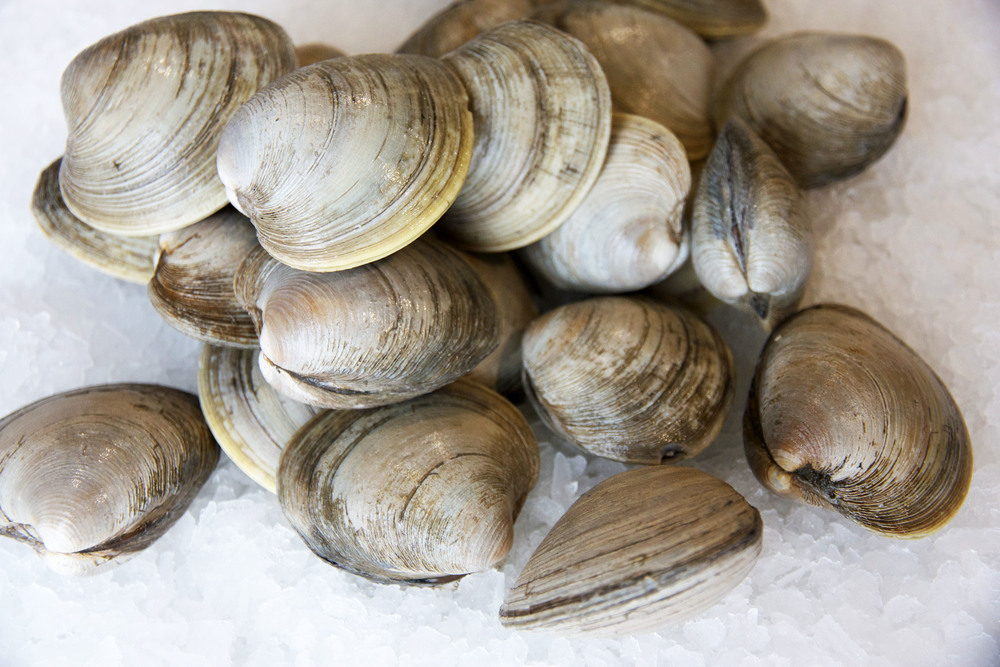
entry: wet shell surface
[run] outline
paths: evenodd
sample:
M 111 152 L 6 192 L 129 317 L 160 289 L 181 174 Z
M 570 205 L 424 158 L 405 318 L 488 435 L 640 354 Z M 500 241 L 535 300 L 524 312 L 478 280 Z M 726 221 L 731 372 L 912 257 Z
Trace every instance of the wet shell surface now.
M 719 127 L 732 115 L 741 117 L 771 146 L 800 185 L 806 188 L 821 186 L 859 173 L 887 151 L 903 128 L 907 104 L 906 62 L 903 54 L 890 42 L 870 36 L 824 33 L 798 33 L 769 42 L 747 56 L 720 90 L 713 103 L 713 119 Z
M 386 256 L 407 245 L 433 225 L 454 200 L 467 174 L 472 150 L 472 120 L 465 91 L 457 77 L 438 61 L 420 56 L 377 54 L 336 58 L 299 69 L 258 93 L 237 112 L 222 134 L 218 155 L 218 172 L 231 202 L 254 222 L 262 246 L 279 261 L 300 270 L 327 272 L 356 267 Z
M 258 350 L 216 346 L 206 344 L 201 355 L 198 378 L 199 399 L 204 416 L 218 443 L 229 458 L 253 480 L 271 492 L 276 494 L 276 474 L 281 451 L 298 428 L 319 412 L 318 408 L 286 398 L 273 389 L 264 379 L 257 364 Z
M 639 290 L 663 279 L 682 264 L 688 253 L 688 237 L 682 225 L 682 216 L 691 181 L 688 163 L 683 146 L 669 130 L 655 122 L 638 116 L 614 114 L 609 151 L 598 179 L 584 200 L 563 225 L 538 242 L 524 249 L 521 255 L 531 268 L 561 289 L 597 293 L 613 293 Z
M 528 18 L 537 0 L 458 0 L 431 17 L 398 48 L 396 52 L 417 54 L 437 58 L 461 46 L 482 33 L 490 30 L 508 21 Z
M 532 323 L 523 338 L 524 379 L 526 392 L 542 419 L 555 431 L 591 453 L 615 460 L 654 465 L 695 455 L 711 443 L 721 427 L 733 395 L 733 362 L 726 344 L 711 327 L 686 310 L 635 297 L 600 297 L 556 308 Z
M 513 542 L 513 522 L 538 475 L 539 455 L 534 435 L 521 413 L 502 397 L 477 383 L 460 381 L 427 395 L 396 405 L 361 411 L 329 411 L 317 416 L 296 433 L 281 456 L 277 490 L 285 515 L 313 552 L 338 567 L 380 582 L 436 583 L 495 567 L 503 561 Z
M 120 384 L 84 388 L 45 398 L 0 419 L 0 533 L 33 546 L 53 569 L 70 574 L 92 574 L 124 557 L 142 550 L 164 533 L 181 515 L 207 479 L 218 459 L 219 451 L 200 412 L 195 395 L 156 385 Z
M 715 39 L 731 37 L 753 33 L 760 29 L 767 20 L 767 13 L 761 0 L 612 0 L 617 3 L 639 6 L 663 14 L 686 26 L 704 37 Z
M 764 349 L 752 386 L 744 421 L 745 448 L 752 470 L 766 488 L 793 499 L 833 509 L 872 531 L 894 537 L 913 538 L 926 536 L 942 528 L 960 508 L 970 486 L 973 457 L 968 431 L 959 410 L 944 384 L 918 355 L 886 329 L 862 312 L 840 305 L 820 305 L 799 312 L 775 330 Z
M 499 326 L 497 308 L 491 292 L 461 254 L 442 243 L 421 238 L 400 251 L 380 261 L 350 270 L 327 274 L 304 272 L 282 265 L 258 248 L 240 265 L 235 282 L 237 296 L 254 319 L 260 333 L 260 363 L 264 378 L 282 394 L 299 401 L 332 408 L 363 408 L 401 401 L 436 389 L 469 372 L 499 344 Z
M 643 8 L 602 2 L 579 0 L 542 6 L 532 17 L 549 23 L 581 40 L 596 58 L 607 78 L 615 111 L 646 117 L 662 124 L 674 133 L 684 146 L 690 160 L 702 159 L 712 147 L 713 130 L 709 108 L 715 69 L 714 56 L 699 36 L 674 20 Z
M 813 262 L 813 234 L 803 194 L 773 151 L 741 119 L 733 118 L 722 129 L 704 170 L 694 202 L 691 249 L 693 264 L 701 283 L 718 299 L 754 312 L 768 330 L 794 310 L 803 295 Z
M 454 203 L 437 227 L 463 248 L 481 252 L 499 252 L 523 247 L 542 238 L 564 222 L 581 201 L 598 177 L 610 137 L 611 103 L 608 85 L 598 63 L 579 41 L 547 25 L 528 21 L 510 22 L 480 36 L 442 58 L 461 78 L 469 93 L 475 126 L 475 142 L 468 176 Z
M 763 527 L 759 513 L 728 484 L 706 473 L 680 466 L 633 469 L 611 477 L 584 494 L 553 527 L 523 569 L 514 588 L 507 593 L 499 618 L 506 627 L 570 634 L 611 636 L 652 631 L 698 616 L 747 577 L 761 552 Z
M 264 18 L 231 12 L 196 12 L 152 19 L 105 38 L 84 50 L 68 66 L 62 77 L 62 100 L 69 133 L 60 173 L 61 189 L 67 205 L 81 220 L 102 231 L 130 235 L 151 235 L 185 227 L 206 217 L 226 205 L 226 194 L 216 174 L 215 161 L 220 132 L 238 108 L 266 83 L 294 69 L 295 57 L 291 41 L 281 28 Z
M 58 175 L 61 162 L 61 157 L 42 172 L 36 185 L 32 200 L 32 212 L 39 227 L 50 241 L 79 260 L 104 273 L 131 282 L 145 285 L 153 275 L 158 248 L 158 236 L 128 237 L 102 232 L 88 225 L 73 214 L 66 206 L 59 187 Z
M 213 344 L 257 348 L 257 336 L 253 321 L 236 297 L 233 286 L 236 269 L 249 252 L 258 246 L 253 227 L 245 217 L 230 207 L 202 221 L 178 231 L 161 235 L 155 273 L 146 290 L 154 309 L 174 328 L 191 337 Z

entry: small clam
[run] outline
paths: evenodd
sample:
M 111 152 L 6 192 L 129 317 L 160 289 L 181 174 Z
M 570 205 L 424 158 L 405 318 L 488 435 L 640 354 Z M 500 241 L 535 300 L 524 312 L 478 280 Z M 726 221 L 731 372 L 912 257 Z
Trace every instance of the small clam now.
M 803 294 L 812 266 L 812 231 L 802 193 L 773 151 L 740 119 L 732 118 L 722 129 L 702 175 L 693 208 L 691 252 L 694 267 L 702 284 L 718 299 L 753 311 L 768 329 L 795 309 Z
M 634 469 L 609 478 L 582 496 L 551 529 L 518 577 L 516 585 L 507 594 L 499 615 L 502 623 L 510 628 L 553 631 L 558 633 L 609 636 L 660 630 L 663 626 L 695 617 L 729 592 L 749 574 L 761 552 L 763 527 L 759 513 L 727 483 L 698 470 L 676 467 Z
M 733 395 L 733 362 L 727 346 L 712 328 L 688 311 L 636 297 L 599 297 L 560 307 L 534 321 L 522 339 L 526 392 L 540 415 L 552 429 L 592 454 L 627 462 L 653 464 L 690 457 L 704 449 L 718 435 Z
M 396 52 L 416 54 L 437 58 L 461 46 L 482 33 L 490 30 L 508 21 L 529 18 L 533 6 L 540 0 L 458 0 L 431 17 L 398 48 Z
M 379 261 L 349 270 L 331 273 L 302 272 L 279 263 L 258 247 L 240 265 L 235 281 L 236 295 L 254 319 L 260 333 L 260 365 L 265 379 L 281 393 L 296 400 L 330 408 L 363 408 L 397 402 L 434 390 L 469 372 L 497 346 L 499 333 L 497 307 L 489 289 L 462 255 L 439 241 L 419 239 L 398 252 Z
M 682 145 L 668 129 L 655 122 L 638 116 L 614 114 L 609 151 L 597 181 L 580 205 L 560 227 L 544 238 L 521 251 L 521 256 L 531 268 L 561 289 L 598 293 L 625 292 L 639 290 L 663 279 L 684 262 L 688 252 L 688 237 L 682 225 L 682 214 L 690 186 L 690 170 Z
M 512 545 L 514 521 L 538 474 L 539 456 L 535 437 L 520 411 L 496 393 L 474 382 L 460 381 L 434 392 L 396 405 L 361 411 L 328 411 L 315 417 L 295 434 L 282 454 L 278 474 L 278 495 L 286 516 L 313 552 L 340 568 L 382 582 L 437 583 L 499 565 Z
M 222 133 L 218 154 L 218 172 L 231 202 L 254 222 L 261 245 L 279 261 L 301 270 L 326 272 L 348 269 L 385 257 L 405 246 L 432 226 L 453 201 L 465 178 L 472 150 L 472 119 L 465 90 L 456 76 L 438 61 L 421 56 L 376 54 L 336 58 L 298 69 L 258 93 L 237 112 Z
M 116 559 L 136 553 L 151 544 L 179 518 L 209 476 L 218 459 L 218 449 L 198 407 L 197 398 L 185 392 L 153 385 L 123 384 L 82 388 L 37 401 L 0 420 L 0 533 L 33 546 L 52 568 L 65 573 L 92 574 Z
M 721 127 L 730 115 L 740 116 L 774 150 L 799 184 L 806 188 L 816 187 L 857 174 L 884 154 L 894 142 L 904 124 L 907 102 L 906 66 L 903 54 L 889 42 L 870 36 L 823 33 L 799 33 L 768 42 L 745 58 L 717 94 L 713 104 L 713 120 Z
M 618 3 L 638 6 L 667 16 L 705 37 L 713 39 L 732 37 L 757 32 L 767 20 L 767 13 L 761 0 L 611 0 Z
M 969 435 L 961 413 L 943 383 L 915 352 L 866 314 L 838 304 L 808 308 L 789 318 L 773 332 L 762 354 L 751 389 L 744 420 L 745 450 L 752 469 L 762 484 L 780 495 L 835 510 L 872 531 L 901 538 L 923 537 L 943 527 L 960 508 L 970 485 L 973 459 Z
M 308 43 L 295 47 L 296 56 L 299 67 L 307 66 L 315 63 L 345 55 L 343 51 L 333 46 L 321 43 Z
M 263 85 L 293 69 L 295 60 L 292 44 L 280 26 L 260 17 L 231 12 L 196 12 L 152 19 L 105 38 L 84 50 L 69 64 L 62 77 L 62 100 L 69 131 L 59 181 L 67 207 L 82 220 L 101 231 L 129 235 L 150 235 L 181 228 L 205 218 L 225 205 L 226 194 L 216 174 L 215 161 L 220 133 L 235 111 Z

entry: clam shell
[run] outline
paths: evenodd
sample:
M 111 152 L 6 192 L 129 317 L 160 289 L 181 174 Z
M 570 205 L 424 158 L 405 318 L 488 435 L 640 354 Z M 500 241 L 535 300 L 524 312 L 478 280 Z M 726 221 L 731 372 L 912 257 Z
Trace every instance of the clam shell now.
M 906 66 L 903 54 L 891 43 L 874 37 L 827 33 L 799 33 L 768 42 L 745 58 L 713 100 L 713 119 L 719 127 L 732 115 L 739 116 L 771 146 L 800 185 L 806 188 L 817 187 L 859 173 L 887 151 L 903 128 L 907 101 Z
M 254 322 L 236 298 L 233 283 L 237 267 L 250 251 L 258 246 L 253 227 L 246 218 L 232 208 L 228 207 L 203 221 L 178 231 L 161 235 L 155 273 L 148 285 L 147 291 L 154 309 L 174 328 L 191 337 L 214 344 L 257 348 L 257 338 Z
M 254 319 L 260 332 L 260 368 L 266 380 L 282 394 L 299 401 L 332 408 L 363 408 L 401 401 L 436 389 L 469 372 L 498 345 L 499 328 L 497 308 L 490 291 L 461 254 L 442 243 L 421 238 L 390 257 L 351 270 L 325 274 L 304 272 L 282 265 L 259 248 L 250 254 L 239 268 L 235 283 L 237 296 Z
M 732 399 L 734 370 L 730 352 L 718 334 L 689 311 L 634 297 L 599 297 L 556 308 L 532 323 L 523 338 L 524 382 L 530 400 L 548 426 L 588 452 L 615 460 L 654 465 L 695 455 L 711 443 L 720 429 Z
M 537 0 L 460 0 L 449 5 L 430 18 L 398 48 L 396 52 L 416 54 L 437 58 L 461 46 L 482 33 L 490 30 L 508 21 L 528 18 Z
M 700 471 L 677 467 L 659 467 L 631 470 L 611 477 L 584 494 L 553 527 L 520 573 L 516 585 L 507 594 L 500 612 L 500 620 L 506 627 L 596 636 L 620 635 L 652 631 L 699 615 L 746 578 L 761 552 L 763 527 L 758 511 L 725 482 Z
M 296 433 L 282 454 L 278 475 L 278 493 L 285 515 L 313 552 L 338 567 L 381 582 L 435 583 L 497 566 L 509 551 L 513 538 L 513 522 L 538 475 L 539 457 L 534 435 L 521 413 L 496 393 L 474 382 L 460 381 L 432 393 L 397 405 L 362 411 L 329 411 L 317 416 Z
M 320 43 L 307 43 L 295 47 L 296 56 L 299 67 L 307 66 L 315 63 L 345 55 L 343 51 L 331 45 Z
M 235 111 L 263 85 L 294 68 L 295 58 L 291 41 L 278 25 L 257 16 L 228 12 L 196 12 L 152 19 L 110 36 L 85 49 L 69 64 L 62 77 L 62 100 L 69 132 L 59 178 L 66 205 L 82 220 L 101 231 L 130 235 L 150 235 L 181 228 L 205 218 L 225 205 L 227 198 L 216 174 L 215 161 L 220 132 Z
M 767 20 L 767 12 L 761 0 L 611 0 L 616 3 L 638 6 L 664 15 L 684 25 L 704 37 L 713 39 L 726 38 L 753 33 L 760 29 Z
M 547 25 L 528 21 L 510 22 L 480 36 L 441 59 L 458 74 L 469 93 L 471 109 L 474 115 L 475 142 L 468 176 L 454 203 L 437 227 L 465 249 L 482 252 L 501 252 L 525 246 L 552 232 L 573 212 L 597 178 L 610 141 L 611 97 L 599 64 L 579 41 Z
M 595 293 L 629 292 L 644 288 L 663 279 L 683 263 L 688 253 L 688 236 L 683 227 L 682 214 L 690 186 L 690 172 L 683 146 L 669 130 L 656 122 L 637 116 L 614 114 L 609 151 L 597 181 L 581 204 L 559 228 L 541 240 L 521 251 L 521 256 L 531 268 L 561 289 Z
M 32 212 L 39 227 L 49 240 L 84 263 L 104 273 L 133 283 L 146 284 L 153 275 L 158 247 L 158 236 L 127 237 L 105 233 L 91 227 L 78 218 L 67 208 L 60 192 L 58 176 L 61 162 L 61 157 L 42 172 L 36 185 L 32 200 Z
M 231 202 L 254 222 L 261 245 L 279 261 L 301 270 L 327 272 L 348 269 L 385 257 L 405 246 L 433 225 L 455 198 L 467 172 L 472 149 L 472 118 L 461 82 L 439 62 L 422 56 L 377 54 L 336 58 L 298 69 L 260 92 L 238 111 L 223 132 L 218 151 L 218 172 Z
M 969 435 L 960 411 L 943 383 L 917 354 L 886 329 L 862 312 L 842 305 L 822 305 L 806 309 L 788 319 L 771 335 L 757 368 L 744 419 L 745 452 L 756 477 L 766 487 L 782 496 L 832 509 L 876 533 L 905 538 L 923 537 L 942 528 L 960 508 L 970 486 L 973 456 Z
M 179 518 L 211 473 L 218 459 L 218 449 L 199 410 L 196 397 L 185 392 L 153 385 L 119 384 L 78 389 L 37 401 L 0 420 L 0 533 L 34 546 L 52 568 L 65 573 L 89 574 L 149 546 Z

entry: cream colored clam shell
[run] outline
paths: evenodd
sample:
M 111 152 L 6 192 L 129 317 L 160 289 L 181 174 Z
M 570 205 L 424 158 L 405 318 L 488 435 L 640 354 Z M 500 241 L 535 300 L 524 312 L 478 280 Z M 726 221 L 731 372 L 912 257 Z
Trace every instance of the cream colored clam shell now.
M 870 530 L 893 537 L 920 538 L 941 529 L 961 507 L 971 482 L 973 455 L 968 431 L 957 405 L 939 378 L 914 351 L 863 312 L 841 305 L 820 305 L 798 312 L 773 332 L 762 354 L 751 389 L 744 420 L 745 450 L 753 472 L 764 486 L 781 495 L 834 510 Z
M 508 21 L 528 18 L 537 0 L 458 0 L 431 17 L 398 48 L 396 52 L 418 54 L 437 58 L 459 47 L 482 33 L 490 30 Z
M 158 236 L 127 237 L 105 233 L 91 227 L 74 215 L 66 206 L 60 191 L 58 177 L 61 157 L 42 172 L 36 185 L 32 200 L 32 212 L 39 227 L 50 241 L 86 264 L 109 275 L 131 282 L 145 285 L 153 275 L 158 247 Z
M 337 58 L 301 68 L 260 92 L 239 110 L 224 131 L 218 151 L 218 172 L 231 202 L 254 222 L 261 245 L 279 261 L 302 270 L 328 272 L 352 268 L 388 256 L 419 237 L 441 216 L 455 198 L 467 172 L 472 149 L 472 117 L 461 81 L 439 62 L 422 56 L 378 54 Z
M 439 241 L 421 238 L 391 256 L 355 269 L 333 273 L 306 273 L 281 264 L 257 248 L 238 269 L 235 284 L 237 295 L 255 321 L 260 332 L 261 370 L 266 380 L 281 393 L 296 400 L 330 408 L 362 408 L 398 402 L 434 390 L 469 372 L 499 344 L 498 308 L 490 291 L 462 255 Z
M 636 297 L 599 297 L 556 308 L 532 323 L 522 340 L 526 392 L 544 421 L 557 432 L 590 453 L 616 460 L 653 465 L 693 456 L 710 444 L 720 430 L 732 399 L 734 370 L 731 355 L 723 340 L 712 328 L 688 311 Z
M 34 546 L 52 568 L 64 573 L 91 574 L 149 546 L 181 516 L 215 466 L 219 451 L 199 410 L 196 397 L 185 392 L 153 385 L 120 384 L 84 388 L 45 398 L 0 419 L 0 533 Z
M 767 12 L 761 0 L 612 0 L 613 2 L 639 6 L 665 15 L 688 27 L 704 37 L 715 39 L 738 36 L 755 32 L 763 26 L 767 19 Z
M 607 82 L 596 60 L 579 41 L 549 26 L 529 21 L 510 22 L 478 37 L 442 59 L 456 71 L 468 91 L 475 120 L 475 144 L 468 176 L 454 203 L 437 227 L 460 245 L 472 251 L 497 252 L 523 247 L 550 233 L 572 213 L 595 182 L 606 154 L 610 133 L 611 102 Z
M 642 8 L 603 2 L 578 0 L 573 2 L 544 5 L 534 14 L 534 18 L 545 21 L 581 40 L 598 61 L 608 81 L 615 110 L 649 118 L 667 127 L 682 143 L 690 160 L 702 159 L 711 149 L 713 134 L 709 106 L 715 70 L 714 56 L 699 36 L 671 18 Z
M 629 292 L 644 288 L 663 279 L 682 264 L 688 253 L 688 236 L 683 227 L 682 215 L 690 186 L 690 171 L 683 146 L 669 130 L 655 122 L 638 116 L 614 114 L 609 151 L 597 181 L 581 204 L 561 226 L 548 236 L 522 250 L 522 256 L 531 268 L 561 289 L 597 293 Z
M 891 43 L 874 37 L 831 33 L 797 33 L 768 42 L 746 57 L 716 95 L 713 105 L 713 119 L 719 127 L 733 114 L 742 118 L 771 146 L 800 185 L 806 188 L 819 186 L 851 176 L 861 171 L 887 151 L 901 131 L 905 121 L 907 97 L 906 66 L 903 54 Z
M 234 463 L 253 480 L 271 492 L 276 494 L 276 474 L 281 451 L 295 431 L 320 411 L 315 407 L 289 399 L 276 392 L 263 378 L 257 364 L 258 350 L 214 346 L 206 343 L 201 356 L 198 377 L 198 389 L 200 404 L 206 420 L 221 448 Z
M 692 261 L 701 283 L 718 299 L 754 311 L 768 330 L 794 310 L 803 295 L 813 262 L 813 233 L 802 193 L 773 151 L 741 120 L 733 117 L 722 129 L 704 170 L 694 202 L 692 221 Z
M 238 107 L 264 85 L 295 67 L 293 47 L 282 29 L 264 18 L 231 12 L 196 12 L 152 19 L 105 38 L 84 50 L 68 66 L 62 77 L 62 101 L 68 127 L 68 137 L 59 179 L 66 204 L 75 215 L 100 231 L 130 235 L 149 235 L 177 229 L 201 220 L 226 205 L 226 196 L 215 170 L 216 149 L 221 131 Z
M 678 467 L 634 469 L 611 477 L 584 494 L 553 527 L 520 573 L 515 587 L 508 592 L 500 612 L 500 621 L 507 627 L 577 635 L 612 636 L 653 631 L 698 616 L 742 581 L 749 574 L 761 552 L 763 527 L 759 513 L 728 484 L 703 472 Z
M 396 405 L 361 411 L 328 411 L 313 419 L 297 432 L 282 454 L 278 475 L 278 492 L 284 513 L 312 551 L 334 565 L 375 580 L 408 583 L 435 583 L 498 566 L 513 544 L 513 522 L 538 475 L 539 455 L 534 435 L 521 413 L 502 397 L 477 383 L 460 381 L 434 392 Z

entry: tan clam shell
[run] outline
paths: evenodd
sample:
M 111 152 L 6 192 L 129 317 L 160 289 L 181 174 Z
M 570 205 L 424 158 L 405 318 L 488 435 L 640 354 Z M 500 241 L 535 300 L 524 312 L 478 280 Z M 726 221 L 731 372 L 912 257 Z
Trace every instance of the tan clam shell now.
M 719 91 L 713 103 L 713 120 L 720 127 L 731 114 L 742 118 L 771 146 L 800 185 L 806 188 L 816 187 L 857 174 L 887 151 L 903 128 L 907 101 L 906 66 L 903 54 L 891 43 L 874 37 L 831 33 L 797 33 L 768 42 L 747 56 Z
M 813 234 L 803 194 L 773 151 L 741 120 L 733 117 L 722 129 L 704 170 L 694 202 L 691 249 L 693 264 L 701 283 L 718 299 L 753 311 L 768 330 L 794 310 L 803 295 L 813 262 Z
M 579 41 L 545 24 L 521 20 L 505 24 L 474 39 L 441 59 L 456 71 L 468 91 L 475 122 L 475 142 L 468 177 L 452 206 L 437 227 L 463 248 L 481 252 L 501 252 L 525 246 L 552 232 L 574 211 L 598 177 L 610 136 L 611 106 L 609 88 L 598 63 Z
M 832 509 L 872 531 L 894 537 L 911 538 L 924 537 L 942 528 L 960 508 L 971 483 L 973 457 L 969 434 L 958 407 L 942 382 L 918 355 L 886 329 L 862 312 L 842 305 L 822 305 L 806 309 L 789 318 L 771 335 L 758 365 L 744 419 L 745 450 L 754 474 L 765 487 L 783 496 Z
M 292 44 L 280 26 L 260 17 L 230 12 L 196 12 L 152 19 L 103 39 L 81 52 L 68 66 L 62 77 L 62 99 L 69 132 L 59 178 L 67 207 L 88 224 L 105 232 L 132 235 L 151 235 L 180 228 L 201 220 L 226 205 L 226 196 L 216 174 L 215 161 L 219 135 L 234 112 L 262 86 L 294 68 L 295 60 Z
M 709 445 L 721 428 L 732 399 L 734 375 L 732 356 L 723 340 L 710 326 L 688 311 L 636 297 L 599 297 L 556 308 L 533 322 L 522 339 L 526 392 L 542 419 L 557 432 L 590 453 L 615 460 L 654 465 L 693 456 Z
M 289 266 L 308 271 L 340 271 L 378 260 L 404 247 L 433 225 L 455 198 L 467 172 L 472 149 L 472 120 L 462 82 L 438 61 L 420 56 L 377 54 L 336 58 L 298 69 L 260 92 L 238 111 L 223 133 L 218 150 L 218 172 L 231 202 L 254 222 L 261 245 L 273 256 Z
M 161 235 L 155 273 L 148 285 L 147 291 L 154 309 L 174 328 L 191 337 L 213 344 L 257 348 L 257 338 L 254 322 L 236 298 L 233 283 L 237 267 L 250 251 L 258 247 L 253 227 L 245 217 L 230 206 L 206 219 L 181 230 Z
M 149 546 L 181 516 L 216 465 L 219 451 L 199 410 L 196 396 L 157 385 L 121 384 L 82 388 L 42 399 L 0 419 L 0 533 L 29 544 L 42 554 L 50 566 L 62 573 L 91 574 Z
M 502 397 L 477 383 L 460 381 L 434 392 L 396 405 L 362 411 L 329 411 L 317 416 L 296 433 L 282 454 L 278 476 L 278 493 L 285 515 L 313 552 L 334 565 L 379 582 L 436 583 L 497 566 L 504 559 L 513 542 L 513 522 L 538 475 L 539 455 L 534 435 L 521 413 Z
M 309 43 L 296 46 L 295 50 L 298 66 L 302 67 L 345 55 L 343 51 L 331 45 L 320 43 Z
M 630 470 L 607 479 L 582 496 L 553 527 L 523 569 L 500 610 L 500 620 L 506 627 L 593 636 L 612 636 L 660 630 L 663 626 L 696 617 L 725 595 L 749 574 L 761 552 L 763 527 L 759 512 L 725 482 L 700 471 L 678 467 L 655 467 Z
M 316 407 L 294 401 L 279 394 L 263 378 L 257 364 L 259 350 L 216 346 L 206 344 L 201 355 L 198 378 L 199 401 L 206 420 L 221 448 L 234 463 L 253 480 L 271 492 L 276 494 L 276 474 L 281 451 L 294 433 L 319 411 Z
M 396 52 L 416 54 L 437 58 L 459 47 L 482 33 L 490 30 L 508 21 L 528 18 L 534 5 L 539 0 L 459 0 L 449 5 L 431 17 L 398 48 Z
M 333 273 L 305 273 L 278 263 L 260 248 L 251 253 L 239 268 L 235 282 L 236 294 L 256 322 L 260 335 L 260 365 L 265 379 L 280 392 L 293 399 L 330 408 L 366 408 L 400 401 L 434 390 L 469 372 L 497 346 L 499 333 L 498 313 L 492 294 L 463 256 L 443 243 L 420 238 L 390 257 L 354 269 Z
M 577 1 L 543 5 L 532 17 L 549 23 L 581 40 L 599 62 L 609 85 L 615 111 L 647 117 L 668 128 L 682 143 L 689 159 L 696 160 L 705 157 L 712 146 L 713 130 L 709 107 L 715 71 L 714 55 L 699 36 L 671 18 L 639 7 L 592 1 Z
M 767 12 L 761 0 L 611 0 L 618 3 L 639 6 L 663 14 L 684 25 L 704 37 L 714 39 L 731 37 L 753 33 L 760 29 L 767 20 Z
M 683 147 L 670 130 L 655 122 L 638 116 L 614 114 L 609 150 L 598 179 L 582 203 L 557 230 L 521 251 L 521 256 L 531 268 L 561 289 L 595 293 L 633 292 L 662 280 L 682 264 L 688 255 L 688 235 L 683 227 L 682 215 L 690 186 L 690 171 Z
M 158 247 L 158 236 L 127 237 L 105 233 L 91 227 L 74 215 L 66 206 L 59 188 L 58 174 L 61 162 L 61 157 L 42 172 L 36 185 L 32 200 L 32 212 L 39 227 L 50 241 L 86 264 L 109 275 L 134 283 L 146 284 L 153 275 Z

